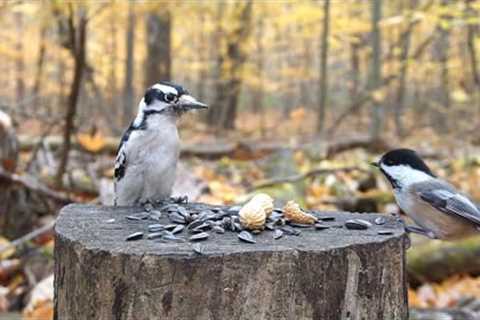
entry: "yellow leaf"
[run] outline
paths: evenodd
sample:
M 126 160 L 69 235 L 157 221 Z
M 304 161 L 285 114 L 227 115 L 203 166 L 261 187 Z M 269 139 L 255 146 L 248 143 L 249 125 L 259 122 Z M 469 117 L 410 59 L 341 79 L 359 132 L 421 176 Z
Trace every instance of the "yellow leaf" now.
M 105 139 L 101 134 L 100 132 L 97 132 L 92 135 L 93 134 L 87 134 L 81 133 L 77 134 L 77 139 L 79 144 L 86 150 L 94 153 L 98 152 L 103 149 L 106 143 Z
M 461 89 L 456 89 L 451 92 L 451 96 L 453 101 L 460 103 L 465 103 L 469 101 L 470 99 L 469 95 L 463 90 Z
M 1 248 L 6 246 L 10 245 L 10 241 L 9 240 L 5 238 L 0 236 L 0 258 L 2 260 L 6 259 L 12 256 L 15 252 L 15 248 L 13 247 L 3 250 Z

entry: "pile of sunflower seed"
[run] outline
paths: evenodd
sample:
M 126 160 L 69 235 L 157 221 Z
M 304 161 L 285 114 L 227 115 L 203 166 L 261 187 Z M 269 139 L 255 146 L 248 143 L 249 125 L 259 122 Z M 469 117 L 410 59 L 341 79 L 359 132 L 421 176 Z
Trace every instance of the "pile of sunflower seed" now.
M 239 241 L 252 244 L 256 243 L 254 235 L 263 231 L 259 230 L 249 231 L 242 227 L 238 214 L 241 207 L 215 207 L 199 204 L 168 204 L 157 208 L 152 208 L 147 211 L 137 214 L 126 216 L 126 220 L 137 221 L 145 220 L 152 223 L 148 224 L 145 231 L 136 232 L 126 236 L 126 241 L 133 241 L 146 238 L 157 242 L 200 242 L 208 239 L 211 233 L 222 234 L 229 232 L 237 233 Z M 274 209 L 265 224 L 265 231 L 271 231 L 274 239 L 279 239 L 285 236 L 299 236 L 302 229 L 325 230 L 331 228 L 345 228 L 351 230 L 365 230 L 370 228 L 373 224 L 367 220 L 359 219 L 348 220 L 343 223 L 336 223 L 334 216 L 326 215 L 315 215 L 318 220 L 314 225 L 293 223 L 284 218 L 282 209 Z M 380 235 L 390 235 L 394 233 L 391 229 L 381 229 L 376 232 Z M 383 217 L 379 217 L 373 223 L 377 225 L 383 225 L 387 220 Z M 193 248 L 196 252 L 201 253 L 198 246 Z M 165 220 L 169 223 L 159 223 Z

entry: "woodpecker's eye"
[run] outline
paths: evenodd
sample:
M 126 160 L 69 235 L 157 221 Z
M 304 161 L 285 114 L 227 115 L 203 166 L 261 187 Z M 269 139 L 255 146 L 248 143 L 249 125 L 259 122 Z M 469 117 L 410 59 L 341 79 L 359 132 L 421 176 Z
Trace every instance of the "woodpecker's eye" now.
M 167 102 L 174 102 L 177 98 L 175 94 L 173 93 L 168 93 L 164 95 L 164 100 Z

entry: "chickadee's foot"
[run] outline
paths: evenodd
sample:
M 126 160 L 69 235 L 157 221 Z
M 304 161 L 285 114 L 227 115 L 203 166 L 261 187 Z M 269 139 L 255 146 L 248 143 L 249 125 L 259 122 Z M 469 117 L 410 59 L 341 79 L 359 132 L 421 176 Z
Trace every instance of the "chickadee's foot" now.
M 420 227 L 409 225 L 405 225 L 405 231 L 408 233 L 414 233 L 419 234 L 423 236 L 427 237 L 431 239 L 437 239 L 437 238 L 432 231 L 424 229 Z

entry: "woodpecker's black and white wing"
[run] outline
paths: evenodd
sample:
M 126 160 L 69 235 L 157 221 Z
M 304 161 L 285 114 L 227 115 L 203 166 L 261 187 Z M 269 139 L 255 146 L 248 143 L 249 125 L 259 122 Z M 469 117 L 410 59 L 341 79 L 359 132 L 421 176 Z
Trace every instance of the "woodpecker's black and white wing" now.
M 116 182 L 120 181 L 124 176 L 125 174 L 127 163 L 127 159 L 126 146 L 132 131 L 133 129 L 131 124 L 130 126 L 124 133 L 120 142 L 119 146 L 117 150 L 117 155 L 115 160 L 114 173 L 114 177 Z
M 420 198 L 438 210 L 444 213 L 461 217 L 470 221 L 480 226 L 480 211 L 476 205 L 467 197 L 459 193 L 451 186 L 445 183 L 438 183 L 425 190 L 419 190 L 417 193 Z

